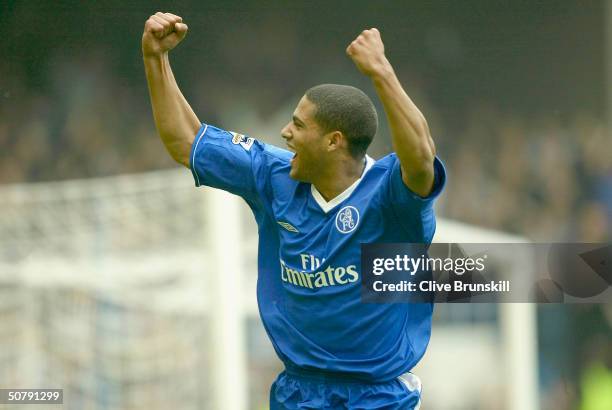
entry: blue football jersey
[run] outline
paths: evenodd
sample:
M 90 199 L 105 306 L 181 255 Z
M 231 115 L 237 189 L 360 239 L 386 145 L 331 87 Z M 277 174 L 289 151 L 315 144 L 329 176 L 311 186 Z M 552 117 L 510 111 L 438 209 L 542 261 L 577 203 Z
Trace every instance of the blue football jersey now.
M 435 184 L 432 193 L 426 199 L 414 194 L 402 182 L 399 161 L 394 152 L 377 161 L 368 157 L 363 176 L 344 192 L 329 202 L 322 197 L 313 185 L 293 180 L 289 175 L 292 153 L 241 134 L 229 132 L 204 123 L 196 136 L 191 150 L 190 163 L 196 186 L 205 185 L 225 190 L 240 196 L 248 203 L 257 221 L 259 234 L 257 298 L 262 321 L 276 352 L 287 368 L 345 373 L 365 381 L 387 381 L 409 371 L 424 354 L 431 332 L 432 304 L 370 304 L 361 302 L 360 244 L 379 242 L 430 243 L 435 232 L 434 200 L 442 191 L 445 181 L 445 171 L 440 159 L 435 159 Z

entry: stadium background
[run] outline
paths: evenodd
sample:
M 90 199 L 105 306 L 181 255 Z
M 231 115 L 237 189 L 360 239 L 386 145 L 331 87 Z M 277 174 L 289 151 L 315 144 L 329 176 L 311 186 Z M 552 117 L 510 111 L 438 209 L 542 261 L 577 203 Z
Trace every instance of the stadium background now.
M 102 3 L 3 1 L 0 6 L 0 220 L 0 388 L 65 387 L 68 408 L 154 408 L 177 391 L 176 408 L 206 408 L 211 380 L 207 320 L 201 317 L 220 308 L 202 300 L 208 286 L 200 277 L 213 274 L 208 245 L 214 243 L 203 193 L 192 188 L 189 171 L 177 170 L 155 134 L 140 54 L 140 39 L 145 19 L 158 9 L 182 15 L 190 30 L 187 38 L 170 57 L 179 84 L 201 120 L 281 144 L 279 132 L 305 88 L 325 81 L 359 86 L 374 98 L 373 89 L 344 54 L 345 47 L 363 28 L 378 27 L 402 83 L 426 116 L 449 175 L 448 189 L 436 208 L 439 216 L 541 242 L 609 242 L 612 223 L 612 174 L 610 121 L 612 109 L 612 6 L 604 1 L 574 2 L 345 2 L 259 2 L 255 1 L 107 2 Z M 594 409 L 609 385 L 612 348 L 611 305 L 544 305 L 537 307 L 537 358 L 539 405 L 544 409 Z M 489 305 L 437 308 L 432 343 L 448 336 L 444 329 L 456 330 L 445 346 L 447 363 L 435 371 L 448 374 L 479 360 L 491 371 L 468 382 L 473 386 L 462 393 L 447 385 L 449 395 L 425 396 L 424 409 L 505 409 L 503 370 L 499 365 L 498 307 Z M 249 409 L 265 408 L 267 389 L 279 367 L 255 314 L 243 321 Z M 254 229 L 245 221 L 242 244 L 227 244 L 226 255 L 244 254 L 245 283 L 254 282 Z M 390 150 L 390 140 L 384 122 L 370 152 L 375 158 Z M 235 214 L 224 214 L 220 221 L 248 220 L 248 212 L 239 207 Z M 245 291 L 245 306 L 253 303 L 254 295 Z

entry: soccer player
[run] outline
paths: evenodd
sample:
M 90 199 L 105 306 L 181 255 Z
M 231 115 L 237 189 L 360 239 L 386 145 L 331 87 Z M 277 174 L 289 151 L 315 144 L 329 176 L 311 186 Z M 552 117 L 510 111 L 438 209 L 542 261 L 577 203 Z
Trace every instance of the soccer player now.
M 252 209 L 259 228 L 258 275 L 257 294 L 261 318 L 275 350 L 286 367 L 271 387 L 270 409 L 411 409 L 419 407 L 421 387 L 418 378 L 409 372 L 424 354 L 430 336 L 432 304 L 367 304 L 360 301 L 360 242 L 397 242 L 430 243 L 436 227 L 432 203 L 444 187 L 445 171 L 439 160 L 425 118 L 403 89 L 385 55 L 380 33 L 374 28 L 362 32 L 345 50 L 360 71 L 371 79 L 386 112 L 395 152 L 376 161 L 365 154 L 377 130 L 377 113 L 370 99 L 355 87 L 325 84 L 310 88 L 299 102 L 289 122 L 281 131 L 289 151 L 266 144 L 251 137 L 201 123 L 179 90 L 170 67 L 168 54 L 186 35 L 187 27 L 177 15 L 158 12 L 146 21 L 142 41 L 143 56 L 156 127 L 170 155 L 178 162 L 191 169 L 196 186 L 205 185 L 226 190 L 242 197 Z

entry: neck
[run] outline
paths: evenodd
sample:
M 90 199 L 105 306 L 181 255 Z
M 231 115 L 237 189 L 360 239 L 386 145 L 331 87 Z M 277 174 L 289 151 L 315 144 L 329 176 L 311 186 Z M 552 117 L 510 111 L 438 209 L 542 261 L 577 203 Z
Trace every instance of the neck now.
M 330 201 L 344 191 L 362 176 L 365 169 L 366 162 L 365 157 L 360 159 L 346 158 L 342 160 L 333 162 L 334 166 L 326 167 L 326 170 L 313 184 L 317 190 L 326 201 Z

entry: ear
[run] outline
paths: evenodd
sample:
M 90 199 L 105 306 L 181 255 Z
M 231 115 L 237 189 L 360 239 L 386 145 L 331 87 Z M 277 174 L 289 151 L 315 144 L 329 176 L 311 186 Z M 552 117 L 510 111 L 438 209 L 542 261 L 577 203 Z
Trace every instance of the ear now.
M 327 143 L 328 151 L 332 151 L 337 150 L 342 148 L 346 145 L 345 142 L 345 138 L 341 131 L 333 131 L 327 135 Z

